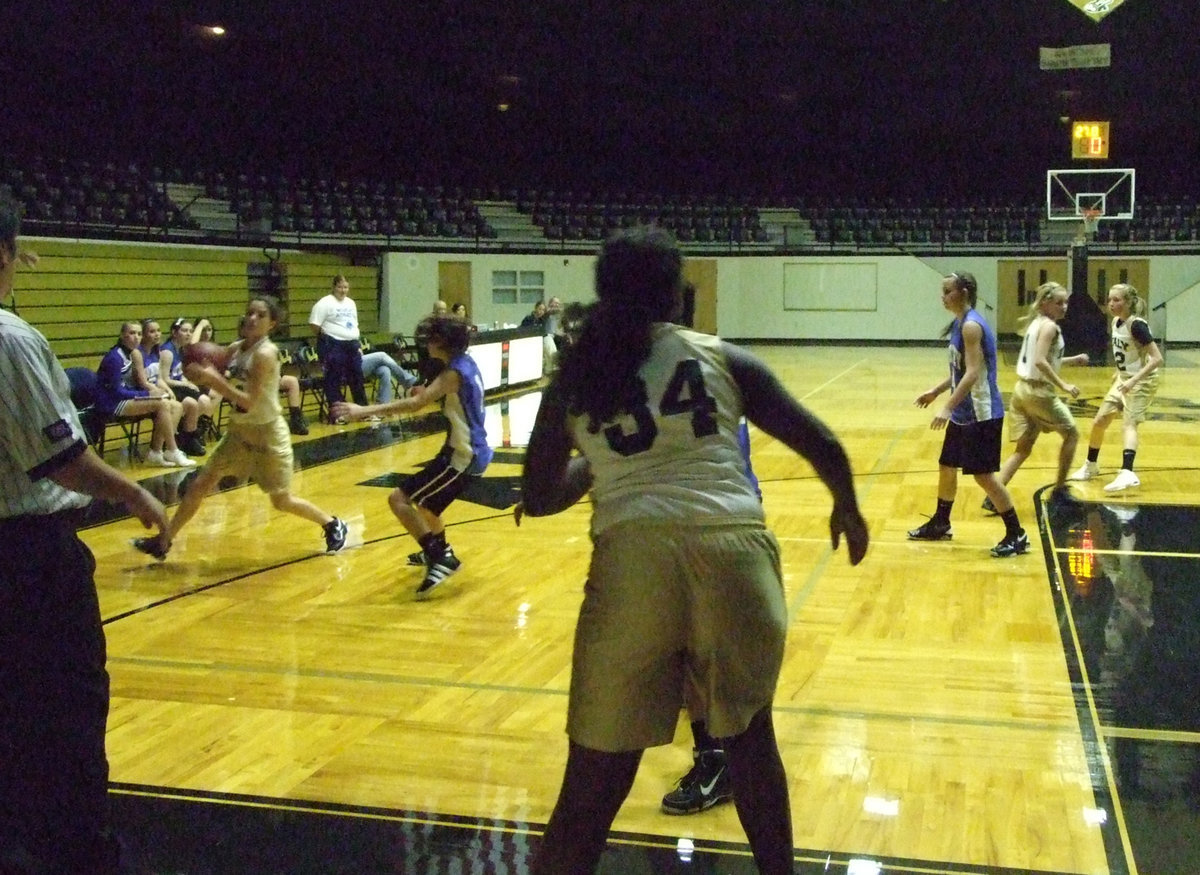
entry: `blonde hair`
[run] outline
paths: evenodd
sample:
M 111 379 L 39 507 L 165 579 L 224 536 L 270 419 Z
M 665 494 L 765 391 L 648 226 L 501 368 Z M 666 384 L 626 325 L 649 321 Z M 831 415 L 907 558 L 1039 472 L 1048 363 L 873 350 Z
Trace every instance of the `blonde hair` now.
M 1110 289 L 1110 294 L 1113 292 L 1118 292 L 1126 302 L 1132 316 L 1144 317 L 1146 312 L 1146 302 L 1141 298 L 1137 289 L 1128 283 L 1119 283 L 1113 285 Z
M 1067 293 L 1067 289 L 1059 283 L 1051 281 L 1039 286 L 1033 300 L 1029 306 L 1027 313 L 1018 319 L 1019 324 L 1026 327 L 1041 313 L 1041 306 L 1059 292 Z

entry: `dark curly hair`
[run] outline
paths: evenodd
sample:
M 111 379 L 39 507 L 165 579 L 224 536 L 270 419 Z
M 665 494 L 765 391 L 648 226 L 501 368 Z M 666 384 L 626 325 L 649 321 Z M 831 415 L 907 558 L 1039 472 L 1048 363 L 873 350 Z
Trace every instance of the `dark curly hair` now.
M 594 431 L 619 414 L 644 401 L 637 373 L 651 351 L 651 326 L 656 322 L 669 322 L 678 316 L 681 305 L 682 281 L 682 256 L 673 236 L 657 226 L 638 226 L 616 233 L 603 244 L 595 267 L 595 290 L 599 301 L 589 310 L 576 343 L 565 350 L 557 380 L 574 415 L 588 415 L 588 428 Z
M 449 315 L 426 317 L 417 328 L 417 334 L 427 340 L 435 340 L 447 350 L 452 358 L 466 351 L 470 342 L 470 328 L 462 319 Z

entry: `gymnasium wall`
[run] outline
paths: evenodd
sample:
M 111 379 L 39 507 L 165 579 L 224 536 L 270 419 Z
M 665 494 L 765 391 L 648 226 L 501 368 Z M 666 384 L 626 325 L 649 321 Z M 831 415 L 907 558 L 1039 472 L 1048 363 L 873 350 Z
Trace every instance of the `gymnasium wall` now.
M 116 338 L 121 321 L 153 317 L 167 324 L 178 315 L 211 317 L 221 340 L 231 340 L 251 288 L 269 261 L 262 249 L 102 242 L 23 237 L 23 243 L 42 257 L 37 269 L 17 271 L 14 291 L 21 314 L 44 333 L 63 362 L 94 367 Z M 740 339 L 906 341 L 932 341 L 947 321 L 939 300 L 939 278 L 952 271 L 973 271 L 980 283 L 980 310 L 995 323 L 997 259 L 980 257 L 846 256 L 716 257 L 717 328 L 722 335 Z M 471 319 L 479 324 L 518 323 L 532 308 L 527 304 L 493 304 L 491 292 L 492 271 L 535 270 L 543 272 L 546 297 L 556 295 L 567 302 L 592 300 L 594 255 L 386 253 L 377 268 L 372 258 L 359 265 L 340 254 L 271 250 L 286 281 L 289 321 L 281 335 L 308 337 L 307 314 L 313 303 L 328 291 L 333 273 L 344 273 L 349 278 L 365 335 L 378 338 L 397 332 L 409 334 L 438 298 L 439 261 L 469 262 Z M 1155 255 L 1149 259 L 1152 300 L 1168 304 L 1151 322 L 1171 342 L 1200 343 L 1200 256 Z
M 37 268 L 17 270 L 13 291 L 20 314 L 46 335 L 55 353 L 65 365 L 97 366 L 103 353 L 115 343 L 122 322 L 155 317 L 165 332 L 176 316 L 211 318 L 219 341 L 231 341 L 252 289 L 262 292 L 270 261 L 260 249 L 83 241 L 51 238 L 22 237 L 22 246 L 39 254 Z M 277 272 L 281 278 L 279 291 L 289 312 L 290 324 L 285 323 L 280 335 L 310 336 L 306 318 L 313 303 L 330 289 L 333 274 L 341 272 L 349 277 L 365 334 L 374 334 L 378 329 L 377 268 L 352 266 L 342 255 L 278 251 Z
M 940 278 L 953 271 L 972 271 L 979 281 L 979 309 L 996 324 L 997 258 L 969 256 L 768 256 L 717 258 L 717 330 L 725 337 L 744 339 L 862 340 L 869 341 L 928 341 L 936 339 L 947 320 L 940 303 Z M 471 266 L 471 318 L 475 323 L 518 322 L 532 308 L 527 305 L 496 305 L 491 301 L 491 277 L 494 270 L 543 270 L 547 297 L 557 295 L 565 301 L 592 301 L 593 256 L 482 254 L 476 255 L 395 252 L 383 255 L 383 313 L 388 330 L 409 333 L 438 297 L 438 264 L 440 260 L 467 261 Z M 1200 256 L 1151 255 L 1151 289 L 1156 302 L 1167 301 L 1166 335 L 1169 342 L 1200 343 Z M 845 279 L 853 288 L 840 296 L 836 284 Z

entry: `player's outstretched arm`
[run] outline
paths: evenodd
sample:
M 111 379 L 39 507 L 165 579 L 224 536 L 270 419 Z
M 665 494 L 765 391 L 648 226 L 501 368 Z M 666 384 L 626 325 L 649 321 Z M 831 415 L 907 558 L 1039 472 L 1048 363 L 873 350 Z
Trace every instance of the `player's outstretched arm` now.
M 544 394 L 529 442 L 522 479 L 522 501 L 524 513 L 530 516 L 543 516 L 557 513 L 573 505 L 589 491 L 592 481 L 590 467 L 584 457 L 572 457 L 573 440 L 568 429 L 567 404 L 553 382 Z
M 759 359 L 732 344 L 724 343 L 724 348 L 728 364 L 742 394 L 747 418 L 763 431 L 781 441 L 809 462 L 833 496 L 834 504 L 830 522 L 832 544 L 836 548 L 845 534 L 852 564 L 858 564 L 866 553 L 869 540 L 867 527 L 858 507 L 849 460 L 839 440 L 827 426 L 799 403 Z
M 49 479 L 68 489 L 98 498 L 121 504 L 147 528 L 157 527 L 160 533 L 165 533 L 168 525 L 165 509 L 161 503 L 139 484 L 105 462 L 88 446 L 48 474 Z

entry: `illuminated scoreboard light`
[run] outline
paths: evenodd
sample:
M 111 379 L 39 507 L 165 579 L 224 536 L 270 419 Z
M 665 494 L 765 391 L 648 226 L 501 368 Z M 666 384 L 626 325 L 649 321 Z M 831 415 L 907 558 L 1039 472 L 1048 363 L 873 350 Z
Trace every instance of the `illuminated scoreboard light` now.
M 1072 122 L 1072 159 L 1107 159 L 1109 155 L 1109 122 L 1083 121 Z

